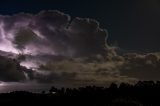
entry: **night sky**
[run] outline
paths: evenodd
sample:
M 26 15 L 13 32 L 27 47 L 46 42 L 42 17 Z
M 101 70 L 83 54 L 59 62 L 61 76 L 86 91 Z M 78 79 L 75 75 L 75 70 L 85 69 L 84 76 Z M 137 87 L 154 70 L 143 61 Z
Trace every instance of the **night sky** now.
M 111 83 L 114 82 L 118 84 L 122 82 L 134 83 L 140 80 L 154 80 L 152 81 L 160 80 L 160 35 L 159 37 L 160 32 L 159 28 L 160 24 L 160 2 L 157 0 L 100 0 L 102 1 L 94 0 L 56 0 L 11 0 L 13 1 L 5 0 L 1 0 L 0 3 L 0 92 L 4 92 L 12 90 L 26 90 L 37 91 L 46 89 L 53 85 L 57 87 L 75 87 L 91 85 L 103 86 L 107 86 Z
M 3 14 L 8 15 L 17 13 L 22 12 L 36 13 L 42 10 L 59 10 L 74 17 L 81 17 L 97 19 L 102 27 L 107 29 L 109 33 L 109 37 L 108 42 L 113 45 L 117 45 L 125 50 L 135 51 L 152 52 L 158 51 L 160 50 L 159 46 L 160 44 L 159 42 L 160 38 L 159 36 L 160 32 L 159 28 L 160 22 L 160 2 L 157 0 L 103 0 L 99 1 L 95 0 L 81 0 L 77 1 L 73 0 L 43 0 L 45 1 L 39 0 L 11 0 L 13 1 L 6 0 L 2 0 L 0 3 L 0 14 Z

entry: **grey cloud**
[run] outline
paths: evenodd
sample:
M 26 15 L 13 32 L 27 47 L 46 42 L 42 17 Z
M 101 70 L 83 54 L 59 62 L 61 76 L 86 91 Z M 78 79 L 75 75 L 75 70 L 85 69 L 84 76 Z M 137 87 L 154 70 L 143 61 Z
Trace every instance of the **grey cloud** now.
M 19 81 L 25 78 L 23 72 L 27 73 L 30 80 L 35 80 L 41 83 L 58 83 L 64 85 L 71 85 L 76 86 L 93 84 L 98 85 L 106 85 L 113 82 L 128 82 L 132 83 L 138 80 L 156 80 L 160 79 L 159 77 L 160 65 L 160 56 L 158 53 L 154 54 L 153 53 L 147 54 L 128 54 L 124 53 L 118 54 L 116 47 L 112 47 L 107 44 L 107 40 L 108 34 L 107 30 L 100 28 L 99 24 L 96 20 L 85 18 L 80 18 L 78 17 L 72 20 L 69 15 L 63 13 L 58 11 L 43 11 L 37 14 L 31 14 L 21 13 L 11 16 L 0 16 L 0 38 L 3 43 L 0 42 L 1 45 L 0 50 L 4 43 L 11 52 L 15 52 L 20 51 L 24 52 L 26 59 L 21 61 L 21 65 L 25 65 L 28 64 L 33 65 L 37 63 L 39 65 L 33 70 L 27 70 L 22 68 L 20 72 L 19 72 L 14 63 L 13 67 L 13 71 L 0 71 L 0 80 L 12 81 L 15 80 Z M 10 76 L 10 73 L 16 74 L 17 77 Z M 4 52 L 7 49 L 2 48 Z M 38 66 L 42 63 L 41 67 Z M 5 64 L 1 65 L 5 67 Z
M 117 59 L 118 60 L 103 61 L 105 60 L 99 61 L 99 59 L 95 59 L 94 61 L 88 61 L 88 59 L 80 58 L 76 58 L 78 59 L 66 60 L 65 60 L 57 62 L 49 62 L 48 64 L 44 65 L 41 66 L 39 70 L 45 70 L 50 72 L 53 73 L 48 75 L 51 77 L 47 77 L 47 78 L 51 79 L 48 81 L 53 81 L 54 83 L 58 82 L 59 83 L 64 84 L 68 82 L 68 85 L 75 86 L 83 86 L 91 84 L 92 85 L 96 85 L 107 86 L 111 83 L 114 82 L 116 83 L 125 82 L 133 83 L 138 80 L 136 78 L 128 77 L 124 75 L 120 75 L 120 73 L 119 69 L 123 63 L 124 62 Z M 53 80 L 52 79 L 54 78 L 57 78 Z M 41 77 L 44 78 L 46 78 L 45 77 Z M 55 76 L 56 74 L 56 77 Z M 60 77 L 57 77 L 58 76 Z
M 8 40 L 12 42 L 15 46 L 13 47 L 18 47 L 23 46 L 32 52 L 34 51 L 33 47 L 37 49 L 39 50 L 36 52 L 40 52 L 38 45 L 43 46 L 44 46 L 57 55 L 69 56 L 73 57 L 82 56 L 86 56 L 100 54 L 107 54 L 107 48 L 108 48 L 106 40 L 107 36 L 108 35 L 106 30 L 99 27 L 99 23 L 96 21 L 92 19 L 88 19 L 76 18 L 71 21 L 70 16 L 61 12 L 57 11 L 43 11 L 35 15 L 23 13 L 21 13 L 11 16 L 1 16 L 1 23 L 3 24 L 2 28 L 6 34 L 5 35 L 5 39 L 9 37 L 7 36 L 13 36 L 8 39 Z M 18 41 L 17 38 L 29 38 L 23 36 L 30 36 L 32 35 L 37 36 L 37 38 L 32 39 L 31 38 L 29 44 L 27 41 L 23 40 Z M 41 49 L 42 52 L 45 49 Z M 24 33 L 20 33 L 23 31 Z M 25 33 L 29 33 L 27 34 L 23 34 Z
M 26 79 L 24 73 L 23 74 L 23 69 L 16 60 L 12 59 L 9 59 L 5 57 L 0 56 L 0 80 L 3 81 L 12 81 L 10 82 L 15 81 L 22 81 Z
M 145 54 L 129 53 L 131 54 L 126 54 L 122 56 L 117 55 L 104 57 L 101 55 L 94 56 L 83 58 L 82 57 L 78 58 L 63 58 L 53 61 L 52 59 L 45 64 L 41 66 L 38 70 L 40 70 L 44 72 L 48 72 L 51 74 L 45 75 L 41 74 L 33 75 L 33 78 L 39 82 L 44 83 L 49 82 L 49 83 L 74 86 L 97 85 L 98 86 L 106 86 L 113 82 L 118 83 L 125 82 L 130 83 L 134 83 L 139 80 L 159 80 L 160 68 L 160 61 L 159 54 L 155 53 L 157 54 L 151 53 Z
M 15 41 L 14 42 L 17 46 L 16 47 L 21 50 L 26 48 L 24 47 L 31 42 L 34 42 L 39 39 L 37 37 L 36 35 L 33 31 L 29 29 L 23 29 L 25 28 L 21 29 L 18 29 L 18 30 L 15 35 L 17 35 L 15 37 Z
M 23 27 L 27 26 L 30 20 L 31 22 L 32 18 L 32 15 L 31 14 L 23 13 L 18 13 L 20 14 L 16 14 L 12 16 L 7 15 L 9 16 L 1 15 L 0 17 L 1 21 L 0 22 L 2 22 L 4 25 L 4 30 L 8 31 L 14 29 L 14 28 Z
M 75 18 L 71 23 L 68 29 L 69 29 L 70 33 L 70 34 L 69 38 L 70 37 L 72 41 L 72 45 L 73 45 L 75 49 L 76 47 L 76 52 L 79 52 L 79 55 L 87 55 L 102 54 L 100 55 L 104 54 L 107 54 L 107 44 L 106 40 L 108 35 L 107 31 L 105 29 L 101 29 L 99 26 L 99 23 L 97 21 L 90 19 Z
M 158 56 L 156 54 L 150 53 L 142 55 L 143 54 L 138 54 L 134 53 L 136 54 L 129 54 L 125 56 L 124 55 L 125 61 L 125 62 L 121 68 L 121 75 L 126 75 L 130 77 L 134 77 L 139 79 L 140 80 L 160 80 L 160 76 L 159 78 L 160 72 L 160 60 Z

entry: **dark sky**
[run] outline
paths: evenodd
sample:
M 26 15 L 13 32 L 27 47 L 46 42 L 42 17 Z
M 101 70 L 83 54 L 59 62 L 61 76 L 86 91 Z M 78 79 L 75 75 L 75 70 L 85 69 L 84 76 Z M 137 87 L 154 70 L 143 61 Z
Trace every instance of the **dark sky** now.
M 51 9 L 56 10 L 54 9 L 59 10 L 72 16 L 73 17 L 82 17 L 93 18 L 99 21 L 101 26 L 102 27 L 108 29 L 109 33 L 109 37 L 108 42 L 111 44 L 115 44 L 126 50 L 132 50 L 149 52 L 156 51 L 160 51 L 159 44 L 160 46 L 160 29 L 159 31 L 160 23 L 160 1 L 158 0 L 78 0 L 56 0 L 43 0 L 45 1 L 39 0 L 1 0 L 0 3 L 0 14 L 11 15 L 19 12 L 23 12 L 36 13 L 42 10 L 49 10 Z

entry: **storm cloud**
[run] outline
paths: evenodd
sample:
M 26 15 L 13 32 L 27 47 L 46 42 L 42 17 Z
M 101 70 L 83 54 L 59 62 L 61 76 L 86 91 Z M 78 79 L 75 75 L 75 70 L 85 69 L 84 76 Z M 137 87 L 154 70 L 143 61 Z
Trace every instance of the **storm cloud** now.
M 5 43 L 9 42 L 8 43 L 9 47 L 15 50 L 18 48 L 19 52 L 36 54 L 48 54 L 46 53 L 52 54 L 68 56 L 76 57 L 79 56 L 87 56 L 91 54 L 101 54 L 106 52 L 107 45 L 105 41 L 107 36 L 107 31 L 99 27 L 99 23 L 97 21 L 90 19 L 86 19 L 76 18 L 71 21 L 70 16 L 65 14 L 58 11 L 43 11 L 35 15 L 21 13 L 11 16 L 2 16 L 0 17 L 1 32 L 1 41 Z
M 160 55 L 157 53 L 148 53 L 144 54 L 134 53 L 123 53 L 119 54 L 120 52 L 117 47 L 109 46 L 107 42 L 108 33 L 106 29 L 102 29 L 97 21 L 93 19 L 85 18 L 81 18 L 77 17 L 73 19 L 68 15 L 58 11 L 49 10 L 51 11 L 42 11 L 37 14 L 18 13 L 12 16 L 0 16 L 0 50 L 2 50 L 1 55 L 5 56 L 5 58 L 10 56 L 3 54 L 14 54 L 14 58 L 20 62 L 17 63 L 11 59 L 9 63 L 11 65 L 10 69 L 2 70 L 8 63 L 2 61 L 0 68 L 3 67 L 0 71 L 0 80 L 5 81 L 15 81 L 28 80 L 35 81 L 39 83 L 46 83 L 57 84 L 65 86 L 74 86 L 97 85 L 104 86 L 114 82 L 118 83 L 123 82 L 133 83 L 138 80 L 159 80 L 160 66 Z
M 24 74 L 23 71 L 23 70 L 27 69 L 22 67 L 21 67 L 19 63 L 15 60 L 14 59 L 10 59 L 0 56 L 0 80 L 3 81 L 8 81 L 6 82 L 13 81 L 22 81 L 26 79 Z
M 57 82 L 65 84 L 69 81 L 68 83 L 70 83 L 67 85 L 78 86 L 94 85 L 101 86 L 107 86 L 111 83 L 113 82 L 118 83 L 122 82 L 133 83 L 137 81 L 137 79 L 132 77 L 129 77 L 124 75 L 120 75 L 120 70 L 119 70 L 124 63 L 123 62 L 120 57 L 115 57 L 118 59 L 116 60 L 111 60 L 103 59 L 103 57 L 97 56 L 97 57 L 89 59 L 90 58 L 78 58 L 70 60 L 65 60 L 57 62 L 50 62 L 44 65 L 40 66 L 39 70 L 44 70 L 51 73 L 50 75 L 57 75 L 55 76 L 59 78 L 53 79 L 56 77 L 49 77 L 51 82 L 52 80 L 54 83 L 58 83 Z
M 159 55 L 160 57 L 159 53 L 151 53 L 143 54 L 131 53 L 129 54 L 125 54 L 124 59 L 125 57 L 125 62 L 121 68 L 121 75 L 126 75 L 130 77 L 134 77 L 139 79 L 140 80 L 160 80 L 160 60 Z

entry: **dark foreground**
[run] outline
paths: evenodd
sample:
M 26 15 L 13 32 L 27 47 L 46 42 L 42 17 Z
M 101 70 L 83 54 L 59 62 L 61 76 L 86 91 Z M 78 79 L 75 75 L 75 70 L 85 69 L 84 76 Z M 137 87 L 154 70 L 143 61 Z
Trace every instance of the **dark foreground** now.
M 50 106 L 60 106 L 58 105 L 69 106 L 73 105 L 76 106 L 82 106 L 86 105 L 91 106 L 159 106 L 160 104 L 160 82 L 158 81 L 155 83 L 151 81 L 145 81 L 143 82 L 138 82 L 137 84 L 133 85 L 126 84 L 122 83 L 118 88 L 116 84 L 110 84 L 112 85 L 108 88 L 91 86 L 83 87 L 76 89 L 68 89 L 70 88 L 64 89 L 65 88 L 58 89 L 54 87 L 50 89 L 49 93 L 45 93 L 45 91 L 41 91 L 43 92 L 38 94 L 36 93 L 32 93 L 24 91 L 17 91 L 9 93 L 1 94 L 0 95 L 0 103 L 11 104 L 11 105 L 20 104 L 26 105 L 31 104 Z

